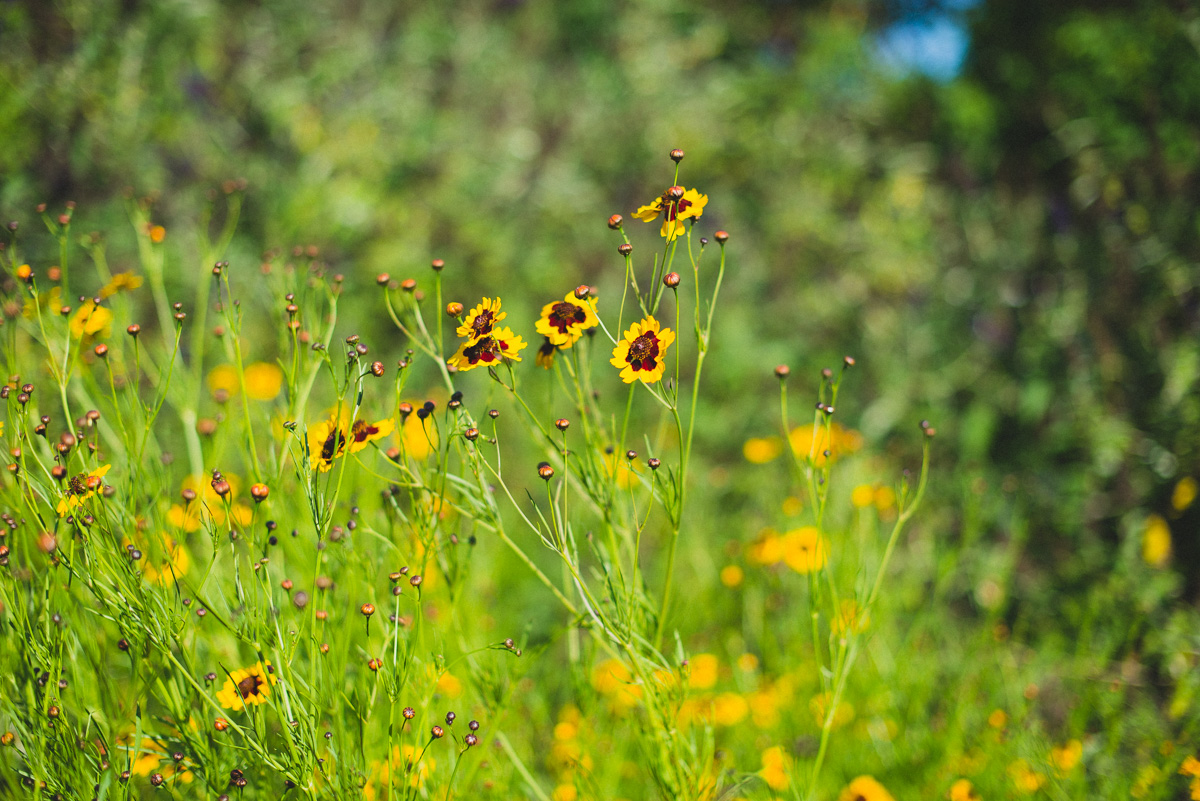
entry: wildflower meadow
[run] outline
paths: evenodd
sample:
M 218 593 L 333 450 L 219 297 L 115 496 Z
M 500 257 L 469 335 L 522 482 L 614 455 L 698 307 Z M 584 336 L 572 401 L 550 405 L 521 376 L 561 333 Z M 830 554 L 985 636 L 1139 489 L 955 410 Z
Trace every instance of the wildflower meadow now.
M 897 71 L 884 46 L 914 11 L 879 2 L 605 9 L 586 2 L 441 5 L 119 2 L 0 8 L 0 217 L 0 441 L 0 799 L 528 799 L 532 801 L 1200 798 L 1200 572 L 1200 319 L 1197 209 L 1185 198 L 1200 169 L 1185 41 L 1195 43 L 1200 17 L 1145 0 L 1141 22 L 1081 3 L 1028 22 L 1048 49 L 1024 43 L 1004 2 L 932 5 L 971 36 L 965 60 L 950 77 Z M 1035 67 L 1049 74 L 1036 125 L 1020 115 Z M 1142 79 L 1097 81 L 1096 64 L 1115 53 Z M 1153 122 L 1129 109 L 1155 80 L 1166 86 Z

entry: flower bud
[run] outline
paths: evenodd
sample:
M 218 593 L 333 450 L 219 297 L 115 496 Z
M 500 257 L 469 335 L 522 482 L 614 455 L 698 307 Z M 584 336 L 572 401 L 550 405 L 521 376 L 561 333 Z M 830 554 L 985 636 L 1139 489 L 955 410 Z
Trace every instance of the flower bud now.
M 127 327 L 127 334 L 135 338 L 139 335 L 140 331 L 140 326 L 137 324 L 132 324 Z
M 106 358 L 108 351 L 108 345 L 102 343 L 95 346 L 94 351 L 95 355 L 100 358 Z
M 680 284 L 681 278 L 679 274 L 675 272 L 669 272 L 663 278 L 663 284 L 669 288 L 675 288 Z
M 453 318 L 455 318 L 463 314 L 464 310 L 463 304 L 459 302 L 451 302 L 447 304 L 445 311 L 447 315 Z
M 551 465 L 546 462 L 540 462 L 537 468 L 538 475 L 543 479 L 547 481 L 553 477 L 554 471 Z
M 657 470 L 661 463 L 659 459 L 654 457 L 647 460 L 647 465 L 653 470 Z
M 390 275 L 385 272 L 377 275 L 376 280 L 377 285 L 381 287 L 385 287 L 389 284 L 390 280 Z
M 684 157 L 684 151 L 681 149 L 674 149 L 670 151 L 669 156 L 674 162 L 678 164 Z
M 631 253 L 633 249 L 632 245 L 629 243 L 623 243 L 618 246 L 618 251 L 620 255 L 628 257 Z
M 375 608 L 373 604 L 369 603 L 364 603 L 360 608 L 361 613 L 368 618 L 374 614 Z
M 439 725 L 434 725 L 431 729 L 431 736 L 435 739 L 439 739 L 444 736 L 444 732 L 443 728 Z
M 622 227 L 623 217 L 619 214 L 612 214 L 608 220 L 608 227 L 613 230 L 618 230 Z
M 786 379 L 790 373 L 790 369 L 787 365 L 781 364 L 774 369 L 775 376 L 781 380 Z
M 401 288 L 406 292 L 412 293 L 416 290 L 417 282 L 413 279 L 409 278 L 404 280 L 401 284 Z
M 444 260 L 440 258 L 436 258 L 432 260 L 431 265 L 432 269 L 439 272 L 443 270 L 445 265 Z
M 571 423 L 565 418 L 561 418 L 555 421 L 556 428 L 561 431 L 566 431 Z
M 464 437 L 469 441 L 474 441 L 478 438 L 479 434 L 478 428 L 473 427 L 469 427 L 464 432 Z
M 371 366 L 371 373 L 376 377 L 382 377 L 385 373 L 385 365 L 380 361 L 374 361 Z
M 591 293 L 591 287 L 584 285 L 580 285 L 575 288 L 574 293 L 575 299 L 583 300 Z
M 729 235 L 725 230 L 719 230 L 714 233 L 714 237 L 717 242 L 723 245 L 728 241 Z
M 410 707 L 405 707 L 402 712 L 403 717 L 407 720 L 412 720 L 415 716 L 415 710 Z
M 268 498 L 269 492 L 269 487 L 262 483 L 256 483 L 251 486 L 250 491 L 251 496 L 256 502 L 260 503 Z

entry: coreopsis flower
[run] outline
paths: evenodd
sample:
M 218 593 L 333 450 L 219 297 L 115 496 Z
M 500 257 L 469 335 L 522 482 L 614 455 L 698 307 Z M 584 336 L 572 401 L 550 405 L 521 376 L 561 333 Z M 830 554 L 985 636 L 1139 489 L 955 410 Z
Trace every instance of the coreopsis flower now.
M 356 420 L 351 427 L 349 449 L 350 453 L 356 453 L 366 448 L 369 443 L 379 440 L 391 434 L 396 426 L 391 418 L 386 418 L 372 423 L 366 420 Z
M 808 574 L 823 568 L 827 559 L 827 544 L 815 526 L 806 526 L 786 533 L 783 537 L 783 560 L 787 565 L 800 574 Z
M 871 776 L 865 775 L 854 778 L 839 796 L 839 801 L 894 801 L 893 797 L 884 786 Z
M 244 379 L 247 395 L 252 399 L 262 401 L 269 401 L 274 399 L 281 393 L 283 382 L 283 371 L 275 364 L 264 362 L 257 362 L 246 366 L 244 373 Z
M 80 339 L 97 335 L 105 338 L 111 333 L 112 312 L 103 306 L 98 306 L 90 299 L 84 302 L 71 316 L 69 324 L 72 335 Z
M 347 442 L 347 433 L 343 424 L 337 417 L 332 417 L 316 424 L 308 429 L 308 439 L 311 465 L 320 472 L 328 472 L 331 468 L 334 460 L 343 455 L 345 451 Z
M 497 323 L 506 318 L 506 313 L 500 310 L 501 300 L 497 297 L 494 301 L 489 298 L 483 298 L 481 302 L 468 313 L 464 321 L 456 330 L 457 335 L 473 341 L 492 333 Z
M 652 315 L 639 322 L 633 324 L 625 333 L 623 338 L 616 343 L 610 363 L 621 370 L 621 378 L 626 384 L 639 380 L 647 384 L 660 381 L 665 371 L 665 350 L 675 341 L 675 334 L 669 329 L 661 328 L 658 322 Z
M 489 366 L 499 364 L 502 360 L 521 361 L 521 357 L 516 354 L 527 346 L 520 336 L 515 334 L 507 327 L 492 328 L 490 333 L 471 340 L 461 345 L 458 351 L 446 361 L 460 371 L 466 371 L 482 365 Z
M 672 241 L 684 232 L 684 221 L 688 219 L 699 219 L 709 198 L 694 189 L 685 189 L 681 187 L 671 187 L 648 205 L 642 206 L 633 215 L 645 222 L 652 222 L 662 215 L 663 219 L 660 234 L 669 241 Z
M 103 465 L 92 470 L 85 474 L 79 474 L 70 478 L 66 483 L 64 491 L 64 496 L 58 503 L 56 507 L 57 514 L 62 517 L 73 513 L 85 502 L 94 496 L 102 485 L 102 479 L 110 469 L 112 465 Z
M 160 539 L 158 547 L 147 553 L 138 564 L 144 579 L 152 584 L 161 585 L 170 584 L 177 578 L 186 574 L 190 566 L 190 558 L 186 550 L 175 540 L 164 532 L 159 535 Z
M 548 338 L 544 337 L 544 342 L 539 348 L 535 356 L 535 363 L 544 369 L 548 370 L 552 368 L 555 355 L 558 349 Z
M 217 694 L 217 699 L 223 708 L 238 711 L 249 705 L 260 705 L 266 703 L 270 694 L 270 686 L 277 683 L 277 679 L 270 669 L 270 661 L 230 672 L 223 687 Z
M 143 283 L 143 278 L 131 272 L 126 271 L 113 274 L 110 282 L 99 290 L 99 297 L 105 299 L 119 292 L 131 290 L 139 288 Z
M 545 336 L 550 343 L 560 348 L 570 348 L 582 335 L 585 330 L 597 326 L 599 321 L 596 311 L 596 299 L 588 297 L 580 300 L 573 289 L 566 294 L 563 300 L 544 305 L 536 325 L 537 332 Z

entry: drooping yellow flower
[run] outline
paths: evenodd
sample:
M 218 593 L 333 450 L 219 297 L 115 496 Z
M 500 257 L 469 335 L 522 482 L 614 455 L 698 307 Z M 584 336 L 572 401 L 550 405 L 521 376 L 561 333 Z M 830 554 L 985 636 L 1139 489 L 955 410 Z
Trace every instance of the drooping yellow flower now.
M 855 778 L 845 787 L 839 796 L 839 801 L 894 801 L 893 797 L 884 786 L 871 776 L 865 775 Z
M 313 468 L 321 472 L 328 472 L 332 467 L 334 460 L 343 455 L 345 451 L 347 442 L 347 435 L 344 425 L 337 417 L 331 417 L 310 427 L 308 431 L 309 458 Z
M 143 283 L 143 278 L 131 272 L 126 271 L 113 274 L 112 278 L 108 284 L 101 288 L 99 295 L 103 300 L 121 291 L 126 291 L 139 288 Z
M 217 699 L 223 708 L 238 712 L 246 706 L 266 704 L 270 694 L 270 686 L 276 684 L 277 680 L 269 662 L 265 662 L 232 671 L 227 676 L 224 687 L 217 693 Z
M 797 573 L 806 574 L 819 570 L 824 567 L 827 557 L 827 544 L 814 526 L 806 526 L 786 533 L 783 537 L 783 561 Z
M 187 573 L 190 566 L 190 558 L 186 550 L 175 540 L 163 531 L 159 536 L 159 541 L 154 547 L 146 549 L 142 559 L 137 563 L 144 579 L 152 584 L 161 585 L 169 584 Z
M 96 494 L 103 484 L 102 478 L 110 471 L 112 465 L 103 465 L 92 470 L 85 474 L 79 474 L 70 478 L 65 484 L 64 497 L 60 499 L 56 507 L 57 514 L 61 517 L 74 513 L 79 507 Z
M 696 190 L 675 186 L 670 188 L 649 204 L 640 207 L 633 215 L 644 222 L 654 222 L 661 214 L 663 218 L 660 234 L 671 242 L 685 231 L 684 221 L 691 219 L 698 219 L 702 214 L 708 199 L 706 195 L 701 194 Z
M 69 323 L 70 331 L 75 338 L 81 339 L 98 335 L 102 338 L 108 337 L 111 332 L 112 312 L 103 306 L 98 306 L 89 298 L 71 315 Z
M 255 362 L 245 367 L 244 377 L 247 396 L 252 399 L 260 401 L 271 401 L 279 395 L 282 389 L 284 376 L 282 370 L 275 364 L 264 362 Z
M 657 320 L 651 315 L 640 322 L 632 324 L 614 348 L 610 363 L 621 370 L 620 376 L 625 383 L 640 381 L 646 384 L 660 382 L 666 367 L 665 360 L 666 350 L 675 341 L 675 334 L 669 329 L 661 328 Z
M 458 371 L 466 371 L 481 366 L 498 365 L 502 360 L 515 361 L 522 361 L 518 353 L 528 345 L 508 327 L 492 328 L 490 333 L 462 344 L 457 352 L 446 361 Z
M 1144 526 L 1142 536 L 1142 555 L 1145 562 L 1152 567 L 1161 568 L 1166 565 L 1172 555 L 1172 539 L 1169 525 L 1166 520 L 1156 514 L 1152 514 L 1147 519 Z
M 535 364 L 547 370 L 551 369 L 553 365 L 554 357 L 558 349 L 549 339 L 544 337 L 544 341 L 535 355 Z
M 456 330 L 457 335 L 473 341 L 492 333 L 497 323 L 506 318 L 507 314 L 501 310 L 501 300 L 497 297 L 494 301 L 489 298 L 483 298 L 480 303 L 469 312 L 463 322 Z
M 391 434 L 396 426 L 391 418 L 386 418 L 372 423 L 362 419 L 355 421 L 351 427 L 349 449 L 350 453 L 358 453 L 367 447 L 369 443 L 379 440 Z
M 549 343 L 559 348 L 569 348 L 580 339 L 584 331 L 600 324 L 596 311 L 596 300 L 590 297 L 578 298 L 572 290 L 566 294 L 564 300 L 544 305 L 536 325 L 536 331 L 546 337 Z
M 743 444 L 743 454 L 746 460 L 753 464 L 764 464 L 773 461 L 783 452 L 783 446 L 780 437 L 772 436 L 764 438 L 750 438 Z

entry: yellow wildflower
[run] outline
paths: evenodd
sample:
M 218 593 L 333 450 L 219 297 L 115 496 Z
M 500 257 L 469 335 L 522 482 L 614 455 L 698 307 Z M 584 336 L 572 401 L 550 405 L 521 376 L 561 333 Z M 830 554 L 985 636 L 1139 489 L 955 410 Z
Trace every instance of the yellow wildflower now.
M 332 467 L 334 460 L 343 455 L 346 448 L 347 437 L 344 425 L 335 417 L 331 417 L 311 426 L 308 431 L 309 458 L 313 468 L 321 472 L 328 472 Z
M 447 363 L 459 371 L 467 371 L 477 367 L 497 365 L 503 361 L 521 361 L 521 357 L 517 354 L 528 345 L 508 327 L 493 328 L 489 334 L 468 341 L 462 344 L 456 353 L 447 359 Z
M 350 453 L 356 453 L 366 448 L 368 444 L 390 435 L 394 429 L 394 422 L 390 417 L 372 423 L 361 419 L 355 421 L 351 427 L 349 449 Z
M 1002 709 L 995 709 L 989 714 L 988 721 L 989 726 L 996 729 L 1000 729 L 1004 728 L 1008 721 L 1008 716 Z
M 1171 532 L 1167 521 L 1158 515 L 1152 514 L 1147 519 L 1144 526 L 1142 536 L 1142 555 L 1145 562 L 1152 567 L 1161 568 L 1166 565 L 1172 555 L 1172 543 Z
M 232 365 L 224 364 L 215 367 L 209 372 L 206 378 L 206 383 L 212 395 L 220 401 L 237 395 L 240 388 L 240 382 L 236 368 Z
M 712 718 L 719 725 L 728 727 L 733 726 L 745 719 L 749 713 L 749 704 L 743 696 L 737 693 L 728 692 L 719 694 L 713 699 L 712 708 Z
M 150 583 L 160 585 L 169 584 L 187 573 L 190 566 L 190 558 L 186 550 L 165 532 L 160 532 L 159 541 L 153 548 L 148 549 L 139 563 L 143 578 Z
M 266 703 L 270 695 L 270 686 L 276 684 L 277 680 L 268 661 L 232 671 L 227 676 L 224 687 L 217 694 L 217 699 L 223 708 L 238 711 L 249 705 L 260 705 Z
M 685 231 L 684 221 L 701 217 L 708 198 L 696 190 L 677 186 L 673 186 L 649 204 L 640 207 L 633 215 L 644 222 L 654 222 L 661 214 L 663 218 L 660 235 L 671 242 Z
M 871 506 L 874 500 L 875 492 L 875 488 L 867 484 L 854 486 L 851 495 L 851 502 L 854 507 L 859 508 L 865 508 Z
M 638 381 L 648 384 L 660 381 L 666 369 L 665 357 L 667 348 L 675 341 L 675 334 L 670 329 L 662 328 L 657 320 L 651 315 L 639 322 L 634 322 L 614 348 L 610 363 L 621 370 L 620 376 L 625 383 L 632 383 Z
M 798 573 L 807 574 L 822 569 L 827 561 L 827 544 L 814 526 L 806 526 L 789 532 L 783 536 L 783 558 L 787 565 Z
M 96 494 L 103 484 L 102 479 L 110 470 L 111 465 L 103 465 L 92 470 L 87 473 L 74 476 L 67 481 L 64 491 L 64 496 L 58 503 L 56 507 L 57 514 L 62 517 L 72 513 Z
M 112 312 L 103 306 L 98 306 L 89 298 L 71 315 L 69 323 L 70 331 L 75 338 L 81 339 L 98 335 L 102 338 L 108 337 L 111 332 Z
M 855 452 L 862 447 L 862 436 L 856 431 L 844 428 L 834 421 L 827 430 L 824 425 L 805 425 L 792 429 L 789 435 L 789 441 L 793 451 L 799 459 L 806 460 L 812 457 L 812 463 L 817 466 L 824 466 L 826 459 L 824 451 L 830 451 L 830 458 L 835 460 L 842 455 Z
M 590 297 L 578 298 L 573 290 L 565 295 L 564 300 L 551 303 L 544 306 L 535 327 L 537 332 L 543 335 L 549 343 L 558 348 L 569 348 L 580 339 L 584 331 L 600 324 L 596 311 L 596 300 Z
M 954 782 L 951 787 L 948 794 L 950 801 L 980 801 L 980 797 L 971 783 L 968 779 L 962 778 Z
M 884 786 L 871 776 L 865 775 L 857 777 L 851 781 L 838 797 L 838 801 L 894 801 L 893 797 Z
M 742 568 L 736 565 L 728 565 L 720 570 L 720 581 L 725 587 L 732 588 L 736 588 L 742 583 L 744 576 L 744 572 Z
M 1018 759 L 1008 766 L 1008 774 L 1020 792 L 1028 794 L 1034 793 L 1044 785 L 1046 780 L 1044 775 L 1031 769 L 1026 760 Z
M 1070 772 L 1081 760 L 1083 751 L 1081 742 L 1077 739 L 1072 739 L 1064 745 L 1051 748 L 1051 761 L 1060 775 Z
M 401 446 L 404 453 L 416 460 L 421 461 L 425 459 L 436 450 L 438 442 L 436 428 L 431 424 L 424 423 L 416 414 L 410 414 L 405 418 L 400 431 Z
M 745 459 L 753 464 L 763 464 L 773 461 L 783 452 L 782 438 L 775 436 L 763 438 L 750 438 L 743 444 L 743 454 Z
M 689 687 L 702 690 L 711 688 L 717 684 L 719 670 L 719 661 L 715 655 L 704 653 L 696 655 L 689 659 Z
M 762 769 L 758 772 L 771 789 L 780 790 L 788 789 L 790 783 L 789 776 L 789 768 L 791 760 L 781 747 L 773 746 L 763 751 L 761 755 Z
M 464 321 L 456 330 L 457 335 L 472 341 L 491 334 L 496 324 L 507 317 L 507 313 L 500 310 L 502 301 L 497 297 L 494 302 L 489 298 L 483 298 L 480 303 L 468 313 Z
M 1198 494 L 1198 485 L 1196 479 L 1189 476 L 1182 479 L 1177 483 L 1173 490 L 1171 503 L 1173 508 L 1176 512 L 1182 512 L 1191 506 Z
M 245 367 L 244 376 L 247 396 L 252 399 L 260 401 L 270 401 L 276 398 L 282 390 L 284 374 L 282 370 L 275 364 L 264 362 L 255 362 Z
M 143 283 L 143 278 L 131 272 L 119 272 L 113 275 L 109 283 L 99 290 L 99 295 L 103 300 L 121 291 L 132 290 L 140 287 Z

